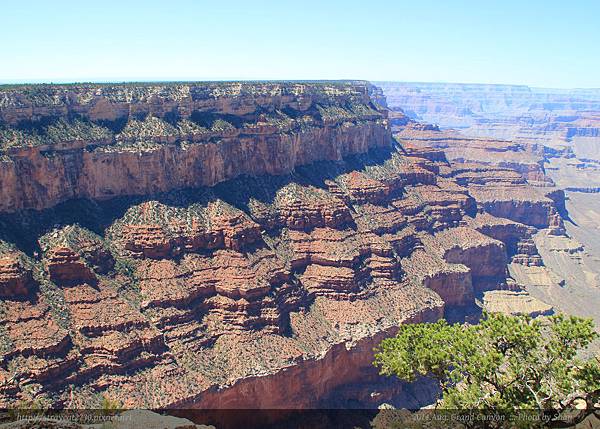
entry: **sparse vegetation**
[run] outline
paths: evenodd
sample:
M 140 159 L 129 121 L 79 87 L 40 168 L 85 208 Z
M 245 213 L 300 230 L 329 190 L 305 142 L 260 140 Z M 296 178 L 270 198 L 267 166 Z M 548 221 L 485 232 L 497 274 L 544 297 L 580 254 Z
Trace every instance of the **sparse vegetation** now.
M 29 417 L 33 417 L 37 416 L 41 413 L 49 408 L 49 404 L 42 397 L 30 400 L 19 400 L 12 405 L 12 406 L 8 408 L 9 416 L 12 419 L 21 419 Z
M 355 118 L 355 115 L 350 111 L 340 106 L 332 105 L 326 106 L 319 105 L 317 108 L 323 120 L 326 121 L 351 120 Z
M 98 140 L 107 140 L 113 137 L 112 132 L 108 129 L 88 121 L 76 120 L 72 122 L 68 122 L 61 119 L 55 123 L 48 126 L 45 131 L 46 140 L 50 143 L 72 141 L 79 140 L 88 142 Z
M 14 349 L 14 345 L 13 342 L 8 335 L 6 328 L 4 324 L 0 324 L 0 355 L 5 355 Z M 5 307 L 6 304 L 4 302 L 0 302 L 0 320 L 4 315 L 6 310 Z
M 64 297 L 64 293 L 62 289 L 58 287 L 53 283 L 46 279 L 43 279 L 40 283 L 40 290 L 45 297 L 50 309 L 50 311 L 58 325 L 64 329 L 70 330 L 72 324 L 71 319 L 71 315 Z
M 90 142 L 102 140 L 111 140 L 114 136 L 109 129 L 89 121 L 77 119 L 71 122 L 61 119 L 44 125 L 33 123 L 16 128 L 9 128 L 5 126 L 0 129 L 0 149 L 5 149 L 20 147 L 26 147 L 55 144 L 61 142 L 81 141 Z
M 147 103 L 152 97 L 168 101 L 214 99 L 219 97 L 305 95 L 313 97 L 315 104 L 302 112 L 296 110 L 291 117 L 283 112 L 287 109 L 262 112 L 262 107 L 248 117 L 229 114 L 214 113 L 210 111 L 193 111 L 190 119 L 182 118 L 177 111 L 169 112 L 163 117 L 153 115 L 125 116 L 112 121 L 98 120 L 94 122 L 84 116 L 75 115 L 66 119 L 49 116 L 33 121 L 23 121 L 15 125 L 4 124 L 0 126 L 0 152 L 12 148 L 40 146 L 79 141 L 103 143 L 99 146 L 92 145 L 87 149 L 105 152 L 124 151 L 142 152 L 155 150 L 165 143 L 165 138 L 174 138 L 179 142 L 190 140 L 197 142 L 200 134 L 204 140 L 237 129 L 255 126 L 257 115 L 260 122 L 276 126 L 280 131 L 294 128 L 301 131 L 310 129 L 314 120 L 321 118 L 326 121 L 358 121 L 366 115 L 380 114 L 365 102 L 352 82 L 286 82 L 270 83 L 266 82 L 190 83 L 183 82 L 107 84 L 81 83 L 76 84 L 0 85 L 0 107 L 56 106 L 76 104 L 87 105 L 100 97 L 114 103 Z M 320 100 L 330 100 L 325 104 L 319 104 Z
M 232 124 L 222 119 L 216 119 L 213 123 L 211 127 L 211 131 L 221 133 L 219 132 L 231 131 L 229 130 L 234 130 L 235 128 Z
M 177 122 L 177 128 L 179 133 L 182 137 L 191 136 L 189 135 L 208 134 L 208 129 L 197 124 L 189 120 L 185 119 Z
M 117 414 L 123 410 L 123 403 L 116 399 L 112 399 L 105 395 L 103 395 L 100 404 L 100 410 L 102 414 L 108 416 Z
M 139 121 L 134 119 L 129 121 L 117 137 L 117 141 L 140 141 L 160 137 L 171 137 L 178 136 L 178 132 L 177 129 L 162 119 L 153 116 L 149 116 L 143 121 Z
M 103 238 L 91 231 L 77 224 L 73 224 L 59 229 L 56 228 L 39 238 L 40 249 L 45 252 L 54 247 L 64 246 L 70 248 L 78 253 L 82 253 L 84 248 L 88 248 L 91 244 L 102 245 L 103 243 Z

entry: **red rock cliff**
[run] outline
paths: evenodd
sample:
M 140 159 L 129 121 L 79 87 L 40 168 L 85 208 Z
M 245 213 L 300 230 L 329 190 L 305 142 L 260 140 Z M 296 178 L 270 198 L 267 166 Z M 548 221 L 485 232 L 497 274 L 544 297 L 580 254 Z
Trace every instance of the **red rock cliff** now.
M 200 84 L 30 87 L 0 92 L 2 155 L 0 166 L 0 295 L 0 407 L 34 399 L 55 407 L 96 407 L 104 396 L 134 407 L 314 407 L 360 398 L 361 406 L 377 406 L 378 378 L 371 367 L 374 344 L 404 323 L 436 320 L 448 309 L 469 307 L 483 290 L 505 286 L 508 257 L 534 263 L 537 253 L 530 240 L 537 227 L 560 227 L 560 196 L 529 184 L 521 168 L 447 158 L 462 144 L 478 146 L 486 157 L 492 152 L 515 159 L 522 150 L 506 142 L 456 139 L 431 126 L 397 119 L 399 141 L 391 141 L 386 116 L 369 100 L 363 83 L 274 84 Z M 389 380 L 381 398 L 406 406 L 396 394 L 407 387 Z
M 385 114 L 369 99 L 365 83 L 260 83 L 87 86 L 45 86 L 0 90 L 0 182 L 0 211 L 12 211 L 24 208 L 46 208 L 71 198 L 104 199 L 120 195 L 142 195 L 189 187 L 209 186 L 240 175 L 287 174 L 297 166 L 321 160 L 338 160 L 347 155 L 365 152 L 372 148 L 390 146 L 391 138 Z

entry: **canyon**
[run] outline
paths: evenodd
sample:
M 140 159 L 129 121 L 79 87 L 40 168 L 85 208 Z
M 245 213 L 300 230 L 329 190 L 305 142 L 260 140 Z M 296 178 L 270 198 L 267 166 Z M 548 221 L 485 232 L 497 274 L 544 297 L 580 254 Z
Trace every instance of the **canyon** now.
M 563 184 L 547 165 L 548 161 L 595 163 L 571 157 L 572 138 L 597 139 L 590 115 L 577 119 L 579 132 L 564 130 L 564 148 L 545 134 L 539 139 L 467 131 L 471 125 L 449 101 L 441 112 L 459 130 L 433 125 L 428 98 L 401 95 L 404 89 L 360 81 L 260 82 L 34 85 L 0 86 L 0 407 L 32 401 L 59 408 L 94 408 L 107 398 L 132 408 L 375 408 L 383 402 L 413 408 L 423 407 L 435 392 L 430 386 L 404 383 L 379 376 L 372 364 L 374 346 L 406 323 L 475 317 L 479 307 L 536 315 L 549 314 L 563 303 L 550 302 L 539 282 L 562 288 L 547 261 L 572 261 L 583 252 L 576 242 Z M 576 108 L 597 108 L 593 100 Z
M 407 116 L 412 120 L 434 123 L 435 134 L 446 133 L 452 135 L 457 144 L 442 141 L 433 145 L 443 149 L 451 161 L 474 162 L 496 167 L 509 167 L 526 174 L 530 183 L 564 191 L 564 206 L 557 207 L 565 221 L 565 234 L 552 236 L 537 233 L 532 237 L 544 264 L 526 267 L 511 265 L 508 270 L 516 281 L 527 286 L 527 290 L 559 311 L 594 318 L 597 326 L 600 322 L 598 289 L 600 284 L 597 274 L 600 270 L 598 222 L 600 214 L 597 193 L 600 188 L 600 151 L 600 89 L 566 89 L 532 88 L 527 86 L 442 83 L 381 82 L 377 84 L 390 109 L 398 111 L 401 117 Z M 490 151 L 477 141 L 494 139 L 515 150 Z

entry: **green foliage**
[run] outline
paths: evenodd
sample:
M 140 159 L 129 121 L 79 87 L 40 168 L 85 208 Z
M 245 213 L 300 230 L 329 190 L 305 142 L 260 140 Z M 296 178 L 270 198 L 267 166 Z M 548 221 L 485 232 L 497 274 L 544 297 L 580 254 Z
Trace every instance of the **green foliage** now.
M 216 132 L 221 132 L 228 131 L 236 129 L 235 128 L 232 124 L 222 119 L 217 119 L 212 123 L 211 130 L 211 131 Z
M 366 116 L 381 116 L 381 115 L 378 111 L 374 109 L 369 105 L 362 103 L 351 103 L 350 106 L 350 110 L 356 115 L 361 117 Z
M 46 252 L 55 247 L 67 247 L 72 249 L 76 252 L 82 254 L 83 252 L 83 248 L 89 248 L 92 244 L 98 246 L 103 245 L 103 238 L 97 234 L 77 224 L 73 224 L 53 229 L 38 239 L 41 251 Z
M 132 259 L 121 257 L 117 257 L 115 261 L 114 271 L 124 276 L 131 278 L 135 277 L 135 264 Z
M 337 105 L 317 105 L 317 109 L 321 117 L 325 121 L 356 121 L 369 116 L 381 117 L 381 114 L 366 104 L 359 102 L 350 102 L 347 106 Z
M 17 401 L 8 408 L 8 414 L 10 418 L 14 420 L 19 419 L 23 419 L 36 417 L 40 415 L 49 408 L 49 404 L 44 398 L 40 398 L 29 400 L 22 399 Z
M 113 399 L 103 395 L 100 403 L 100 408 L 101 414 L 106 415 L 113 415 L 117 414 L 123 410 L 123 404 L 119 400 Z
M 43 144 L 42 139 L 36 134 L 28 133 L 21 130 L 9 128 L 0 127 L 0 150 L 8 149 L 14 147 L 37 146 Z
M 51 312 L 55 320 L 59 326 L 65 329 L 70 329 L 72 324 L 71 319 L 71 313 L 68 305 L 65 300 L 63 290 L 47 279 L 43 279 L 40 283 L 40 289 L 48 304 Z
M 12 340 L 9 335 L 5 325 L 1 323 L 0 328 L 0 354 L 5 355 L 14 349 L 14 344 Z M 0 302 L 0 316 L 4 316 L 6 311 L 6 302 Z
M 88 121 L 76 120 L 68 122 L 61 119 L 54 124 L 48 126 L 45 130 L 45 142 L 50 143 L 79 140 L 86 141 L 112 139 L 113 136 L 110 130 Z
M 259 123 L 267 124 L 276 127 L 280 130 L 285 130 L 290 128 L 294 125 L 296 121 L 292 118 L 280 110 L 275 109 L 275 112 L 268 114 L 264 114 L 260 116 L 256 123 L 248 122 L 243 125 L 244 128 L 250 128 L 255 127 Z
M 526 316 L 513 316 L 486 313 L 479 325 L 449 325 L 444 319 L 434 323 L 403 325 L 395 338 L 385 339 L 376 350 L 375 363 L 384 375 L 394 375 L 406 381 L 413 381 L 419 376 L 431 377 L 439 382 L 442 394 L 438 407 L 443 409 L 508 411 L 518 409 L 536 410 L 541 413 L 552 410 L 562 411 L 572 409 L 576 401 L 587 400 L 590 407 L 598 398 L 600 391 L 600 366 L 598 360 L 582 361 L 577 356 L 579 351 L 588 346 L 597 336 L 591 319 L 559 315 L 543 319 L 532 319 Z
M 207 128 L 202 127 L 187 119 L 183 119 L 177 123 L 177 129 L 180 136 L 183 137 L 199 134 L 207 134 L 208 132 Z

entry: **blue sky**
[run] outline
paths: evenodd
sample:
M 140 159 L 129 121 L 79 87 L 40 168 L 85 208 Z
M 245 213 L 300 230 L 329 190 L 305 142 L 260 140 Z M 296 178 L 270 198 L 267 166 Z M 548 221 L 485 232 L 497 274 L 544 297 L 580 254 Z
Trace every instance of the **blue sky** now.
M 499 83 L 515 83 L 549 87 L 600 87 L 600 0 L 545 1 L 530 0 L 474 1 L 461 0 L 334 1 L 320 0 L 275 1 L 109 0 L 96 1 L 44 0 L 0 0 L 0 81 L 176 80 L 201 79 L 350 79 Z

